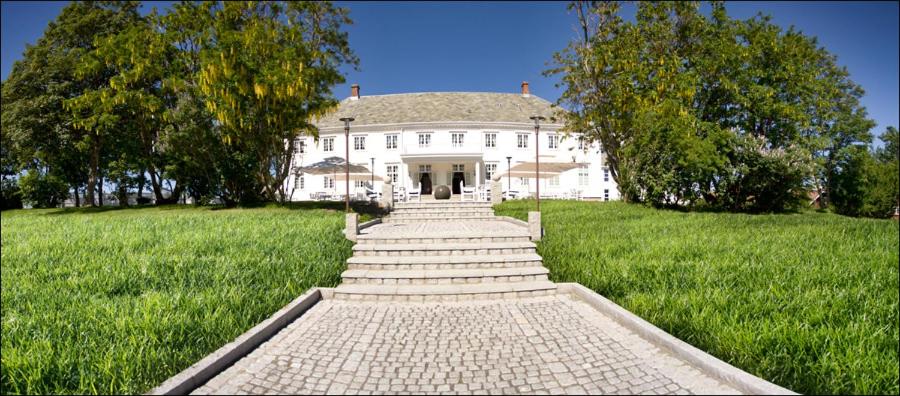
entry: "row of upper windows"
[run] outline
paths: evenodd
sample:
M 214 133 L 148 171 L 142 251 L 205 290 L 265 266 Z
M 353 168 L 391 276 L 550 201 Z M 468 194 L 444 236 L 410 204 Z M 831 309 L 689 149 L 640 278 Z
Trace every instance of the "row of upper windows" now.
M 528 149 L 531 135 L 527 133 L 517 133 L 516 138 L 516 147 L 520 149 Z M 451 132 L 451 143 L 452 147 L 464 147 L 466 132 Z M 399 134 L 389 134 L 385 136 L 385 148 L 389 150 L 396 150 L 399 146 L 398 144 Z M 421 148 L 426 148 L 431 146 L 432 138 L 432 133 L 429 132 L 425 133 L 418 133 L 418 146 Z M 497 133 L 484 133 L 484 147 L 489 149 L 493 148 L 497 148 Z M 362 151 L 366 150 L 366 136 L 353 136 L 353 147 L 355 151 Z M 547 148 L 553 150 L 558 149 L 561 139 L 560 135 L 554 134 L 547 135 Z M 326 137 L 322 139 L 322 149 L 326 152 L 332 152 L 335 148 L 335 137 Z M 295 153 L 301 154 L 306 152 L 306 140 L 298 140 L 294 149 Z M 583 137 L 578 137 L 578 150 L 586 150 Z

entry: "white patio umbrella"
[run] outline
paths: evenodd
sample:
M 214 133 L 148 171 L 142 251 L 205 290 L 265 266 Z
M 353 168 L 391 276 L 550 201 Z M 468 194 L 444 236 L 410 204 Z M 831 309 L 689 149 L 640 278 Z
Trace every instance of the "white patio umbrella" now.
M 548 179 L 557 176 L 569 170 L 575 169 L 583 164 L 572 162 L 566 162 L 562 163 L 556 162 L 541 162 L 540 167 L 540 179 Z M 517 177 L 535 179 L 535 162 L 523 162 L 515 165 L 509 171 L 495 175 L 491 178 L 496 181 L 506 177 Z

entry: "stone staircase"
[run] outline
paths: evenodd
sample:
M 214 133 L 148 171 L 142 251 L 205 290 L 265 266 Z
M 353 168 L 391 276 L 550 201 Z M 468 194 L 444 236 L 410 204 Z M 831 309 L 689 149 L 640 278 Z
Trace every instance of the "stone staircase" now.
M 398 203 L 395 207 L 390 216 L 382 220 L 386 223 L 406 223 L 418 221 L 439 221 L 462 220 L 495 220 L 490 202 L 433 201 L 423 201 L 421 202 L 412 202 Z
M 334 298 L 356 300 L 383 301 L 455 301 L 477 299 L 510 298 L 546 295 L 555 293 L 556 285 L 548 281 L 548 270 L 544 267 L 526 228 L 496 218 L 489 203 L 433 201 L 398 204 L 390 216 L 383 219 L 383 223 L 372 227 L 358 237 L 346 270 L 342 275 L 343 283 L 334 289 Z

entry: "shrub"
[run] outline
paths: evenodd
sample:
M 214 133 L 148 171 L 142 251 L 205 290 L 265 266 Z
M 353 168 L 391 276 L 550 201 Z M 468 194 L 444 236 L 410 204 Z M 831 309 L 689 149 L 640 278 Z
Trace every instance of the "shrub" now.
M 47 208 L 60 206 L 68 196 L 69 190 L 68 186 L 63 180 L 56 176 L 51 174 L 45 174 L 38 170 L 29 170 L 19 181 L 22 200 L 29 203 L 36 208 Z
M 15 209 L 22 208 L 22 201 L 18 184 L 16 180 L 11 178 L 2 178 L 2 192 L 0 192 L 0 210 Z

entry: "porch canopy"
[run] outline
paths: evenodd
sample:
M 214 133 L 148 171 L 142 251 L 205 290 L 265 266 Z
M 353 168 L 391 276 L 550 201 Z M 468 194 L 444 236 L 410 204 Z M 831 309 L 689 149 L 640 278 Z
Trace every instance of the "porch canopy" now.
M 574 169 L 582 165 L 581 163 L 569 162 L 540 162 L 540 178 L 544 179 L 554 177 L 569 170 Z M 523 162 L 515 165 L 507 172 L 495 175 L 492 179 L 498 182 L 501 178 L 510 177 L 535 178 L 535 162 Z

